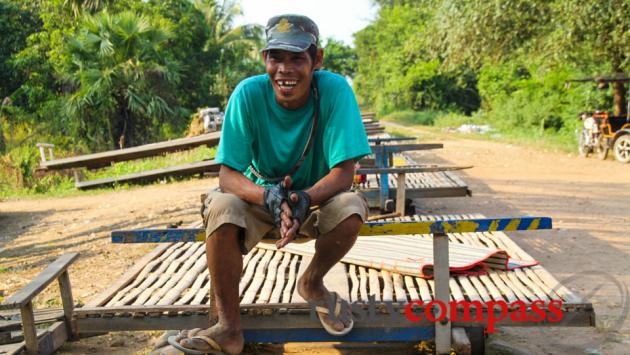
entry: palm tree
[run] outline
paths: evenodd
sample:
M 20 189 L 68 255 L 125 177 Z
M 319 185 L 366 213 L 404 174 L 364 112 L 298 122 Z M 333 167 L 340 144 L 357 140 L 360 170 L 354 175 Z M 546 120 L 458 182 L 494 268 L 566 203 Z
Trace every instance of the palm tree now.
M 76 19 L 82 14 L 84 10 L 86 10 L 91 13 L 96 11 L 102 8 L 108 0 L 64 0 L 64 6 L 70 6 Z
M 79 133 L 83 135 L 92 146 L 104 146 L 115 147 L 121 138 L 130 146 L 144 143 L 156 136 L 159 127 L 170 118 L 173 118 L 174 99 L 168 95 L 179 79 L 179 64 L 165 56 L 161 46 L 172 37 L 167 23 L 154 24 L 146 17 L 129 12 L 113 14 L 104 11 L 94 16 L 86 15 L 76 35 L 69 39 L 66 51 L 70 61 L 67 78 L 76 89 L 69 97 L 66 108 Z
M 208 38 L 203 48 L 216 62 L 218 70 L 213 77 L 213 82 L 210 88 L 214 95 L 222 97 L 225 104 L 232 88 L 241 79 L 243 74 L 247 75 L 247 69 L 253 67 L 251 63 L 259 60 L 259 50 L 262 46 L 262 26 L 250 24 L 238 26 L 232 26 L 236 17 L 242 15 L 242 10 L 237 1 L 229 0 L 224 0 L 220 3 L 213 0 L 194 0 L 194 5 L 204 16 L 209 33 Z

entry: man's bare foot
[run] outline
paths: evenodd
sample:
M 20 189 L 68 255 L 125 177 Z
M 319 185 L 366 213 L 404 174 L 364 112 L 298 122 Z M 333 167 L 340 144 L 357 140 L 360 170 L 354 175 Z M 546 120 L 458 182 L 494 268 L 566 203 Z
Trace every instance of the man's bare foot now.
M 240 354 L 244 345 L 244 338 L 241 330 L 231 330 L 219 324 L 217 324 L 207 329 L 201 329 L 197 328 L 189 331 L 182 331 L 177 339 L 180 345 L 186 348 L 203 351 L 208 350 L 212 350 L 212 348 L 207 342 L 202 339 L 191 339 L 195 336 L 204 336 L 212 339 L 221 347 L 221 351 L 227 354 Z
M 307 274 L 304 274 L 298 281 L 297 290 L 301 297 L 310 303 L 312 302 L 319 306 L 323 306 L 327 308 L 334 305 L 332 298 L 333 296 L 331 292 L 327 290 L 323 283 L 323 280 L 316 280 L 309 278 Z M 333 315 L 323 313 L 319 313 L 321 320 L 337 331 L 342 331 L 351 325 L 352 321 L 352 314 L 349 306 L 346 310 L 344 313 L 344 311 L 337 317 Z

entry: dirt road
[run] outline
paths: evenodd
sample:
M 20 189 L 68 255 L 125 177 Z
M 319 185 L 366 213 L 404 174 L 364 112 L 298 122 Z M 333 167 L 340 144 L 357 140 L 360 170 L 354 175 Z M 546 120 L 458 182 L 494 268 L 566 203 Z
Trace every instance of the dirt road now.
M 420 135 L 423 141 L 442 141 L 445 149 L 414 154 L 414 158 L 421 162 L 435 162 L 475 166 L 461 174 L 473 192 L 473 197 L 418 200 L 416 204 L 418 213 L 445 214 L 478 212 L 489 216 L 544 215 L 554 218 L 554 230 L 538 232 L 514 234 L 513 239 L 560 280 L 565 280 L 572 289 L 585 296 L 595 305 L 598 326 L 594 328 L 502 328 L 491 339 L 495 353 L 522 353 L 545 354 L 588 353 L 621 354 L 630 347 L 629 297 L 627 287 L 630 282 L 630 166 L 615 162 L 581 158 L 563 153 L 547 152 L 525 147 L 453 136 L 436 136 L 426 131 L 405 127 L 406 132 Z M 108 242 L 108 232 L 114 229 L 165 226 L 169 223 L 181 222 L 185 224 L 198 220 L 199 194 L 217 183 L 214 178 L 71 197 L 21 200 L 0 202 L 0 290 L 9 295 L 25 284 L 59 255 L 71 251 L 80 251 L 81 257 L 70 271 L 75 299 L 84 303 L 115 279 L 138 258 L 153 247 L 149 245 L 119 247 Z M 126 353 L 149 350 L 151 337 L 158 333 L 122 333 L 84 340 L 64 346 L 62 353 Z M 50 287 L 36 300 L 39 305 L 57 306 L 59 301 L 56 287 Z M 333 353 L 337 350 L 310 349 L 318 353 Z M 307 350 L 299 347 L 295 352 Z

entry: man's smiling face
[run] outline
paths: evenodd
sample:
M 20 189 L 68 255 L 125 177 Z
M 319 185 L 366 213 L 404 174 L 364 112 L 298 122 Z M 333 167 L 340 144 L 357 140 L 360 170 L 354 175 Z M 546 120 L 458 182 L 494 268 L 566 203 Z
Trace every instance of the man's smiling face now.
M 271 81 L 278 104 L 287 109 L 293 110 L 304 106 L 308 101 L 313 72 L 321 66 L 323 52 L 319 49 L 314 62 L 307 51 L 303 52 L 293 52 L 273 49 L 268 51 L 263 52 L 263 56 L 267 73 Z

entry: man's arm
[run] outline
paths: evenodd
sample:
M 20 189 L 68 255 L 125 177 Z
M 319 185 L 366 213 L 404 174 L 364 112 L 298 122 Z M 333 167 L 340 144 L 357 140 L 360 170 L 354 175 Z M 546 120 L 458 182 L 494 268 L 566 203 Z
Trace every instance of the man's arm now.
M 314 186 L 304 191 L 310 196 L 310 205 L 313 206 L 321 204 L 339 193 L 349 190 L 352 184 L 354 175 L 354 161 L 351 159 L 342 162 L 333 167 L 328 174 L 321 179 Z M 282 223 L 280 230 L 281 239 L 276 244 L 277 248 L 279 249 L 290 243 L 296 235 L 300 226 L 300 222 L 292 216 L 291 210 L 287 204 L 283 204 Z M 292 194 L 288 197 L 294 202 L 297 202 L 297 195 Z
M 264 204 L 264 187 L 256 184 L 245 176 L 240 172 L 222 164 L 219 173 L 219 185 L 222 191 L 224 192 L 233 194 L 244 200 L 253 204 L 262 205 Z
M 330 172 L 311 187 L 304 191 L 311 197 L 311 206 L 319 205 L 336 195 L 342 192 L 349 190 L 352 185 L 354 176 L 354 163 L 353 159 L 349 159 L 338 164 L 330 170 Z

